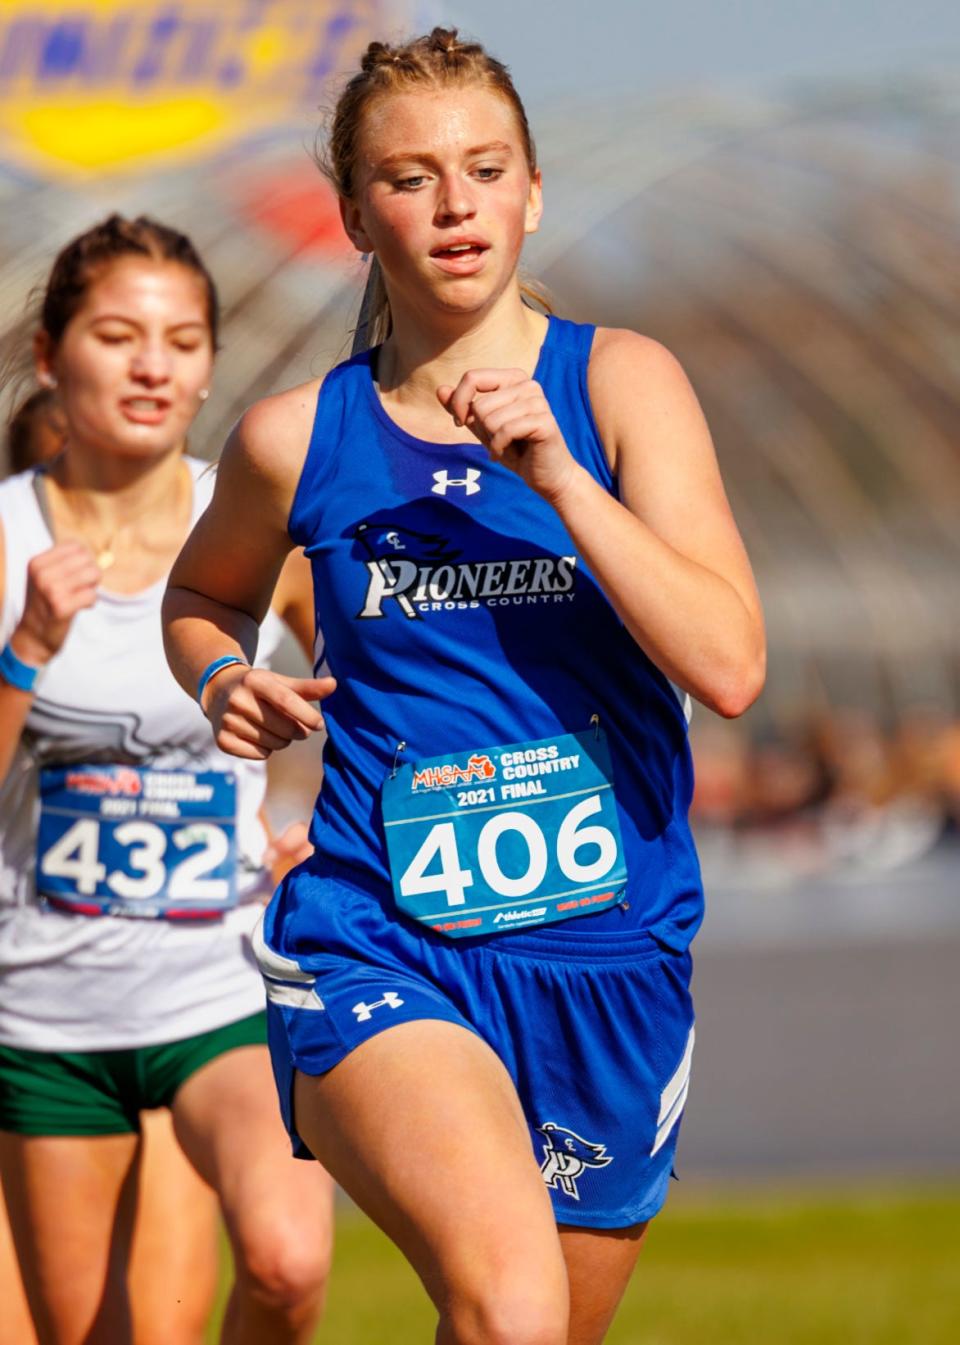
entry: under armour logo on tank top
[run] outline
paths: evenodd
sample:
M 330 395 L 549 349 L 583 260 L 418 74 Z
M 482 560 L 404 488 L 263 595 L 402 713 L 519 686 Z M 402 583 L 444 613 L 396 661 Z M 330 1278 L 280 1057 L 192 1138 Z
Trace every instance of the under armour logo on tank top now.
M 433 473 L 434 484 L 431 489 L 433 493 L 445 495 L 449 487 L 463 487 L 467 496 L 473 495 L 479 492 L 481 488 L 479 484 L 481 473 L 477 468 L 466 468 L 464 477 L 458 478 L 450 477 L 446 470 L 437 471 Z

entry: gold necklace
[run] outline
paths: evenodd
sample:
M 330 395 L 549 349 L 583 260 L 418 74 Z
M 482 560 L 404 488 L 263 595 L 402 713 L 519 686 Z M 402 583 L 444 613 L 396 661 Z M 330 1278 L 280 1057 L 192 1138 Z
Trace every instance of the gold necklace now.
M 87 524 L 84 520 L 79 539 L 89 545 L 93 551 L 95 560 L 101 572 L 107 572 L 116 562 L 116 553 L 114 547 L 117 536 L 127 524 L 125 523 L 115 528 L 98 542 L 89 533 Z M 54 484 L 61 499 L 61 508 L 66 503 L 68 514 L 73 516 L 75 530 L 77 517 L 82 518 L 83 511 L 78 511 L 72 498 L 74 492 L 62 486 L 49 476 L 49 483 Z
M 117 559 L 115 547 L 116 540 L 123 531 L 136 525 L 152 505 L 152 500 L 149 505 L 141 507 L 133 517 L 124 521 L 116 527 L 100 541 L 96 541 L 87 534 L 79 539 L 89 544 L 94 553 L 95 561 L 102 573 L 106 572 L 115 564 Z M 77 518 L 77 511 L 71 500 L 72 490 L 59 484 L 52 476 L 47 476 L 48 483 L 55 485 L 63 503 L 67 504 L 69 513 Z
M 106 540 L 102 548 L 98 550 L 95 547 L 95 560 L 100 570 L 105 572 L 115 564 L 116 558 L 113 548 L 113 544 L 116 534 L 114 534 Z

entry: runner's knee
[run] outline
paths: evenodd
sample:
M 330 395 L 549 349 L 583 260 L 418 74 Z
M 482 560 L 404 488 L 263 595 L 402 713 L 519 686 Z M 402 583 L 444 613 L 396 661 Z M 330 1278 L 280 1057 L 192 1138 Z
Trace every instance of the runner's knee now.
M 322 1298 L 330 1268 L 332 1253 L 330 1241 L 319 1228 L 313 1237 L 294 1225 L 285 1226 L 263 1221 L 237 1239 L 234 1246 L 238 1278 L 248 1292 L 264 1307 L 287 1311 L 317 1302 Z
M 532 1273 L 528 1279 L 515 1279 L 509 1284 L 488 1283 L 480 1293 L 455 1295 L 444 1315 L 447 1333 L 439 1338 L 457 1345 L 566 1345 L 568 1325 L 568 1306 L 565 1286 L 559 1284 L 552 1292 L 548 1284 L 536 1283 Z

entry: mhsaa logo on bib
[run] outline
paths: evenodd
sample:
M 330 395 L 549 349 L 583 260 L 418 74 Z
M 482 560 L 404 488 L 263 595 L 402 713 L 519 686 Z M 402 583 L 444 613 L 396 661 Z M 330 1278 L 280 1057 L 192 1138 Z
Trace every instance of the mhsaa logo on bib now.
M 93 796 L 123 796 L 138 797 L 142 792 L 143 787 L 140 777 L 136 771 L 122 766 L 105 766 L 101 768 L 90 767 L 67 771 L 65 779 L 66 788 L 79 794 Z
M 413 772 L 412 790 L 448 788 L 472 783 L 493 780 L 497 774 L 497 769 L 488 754 L 472 754 L 463 765 L 453 762 L 429 766 Z
M 226 144 L 313 116 L 327 78 L 353 65 L 370 36 L 384 25 L 386 5 L 375 0 L 200 0 L 177 4 L 153 0 L 8 0 L 0 5 L 0 131 L 3 157 L 47 176 L 80 175 L 134 169 L 209 153 Z

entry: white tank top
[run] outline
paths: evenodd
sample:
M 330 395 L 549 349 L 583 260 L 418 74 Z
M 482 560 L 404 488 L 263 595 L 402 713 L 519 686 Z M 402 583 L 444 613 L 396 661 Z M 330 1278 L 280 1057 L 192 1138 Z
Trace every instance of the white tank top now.
M 263 988 L 249 949 L 249 935 L 272 885 L 261 864 L 266 838 L 258 815 L 265 789 L 265 764 L 226 756 L 216 747 L 205 715 L 172 678 L 162 648 L 160 609 L 165 580 L 134 595 L 120 595 L 102 589 L 93 607 L 77 613 L 63 648 L 43 672 L 9 775 L 0 786 L 0 1043 L 33 1050 L 99 1050 L 158 1044 L 207 1031 L 258 1011 L 263 1005 Z M 189 923 L 106 915 L 91 917 L 53 910 L 37 899 L 34 882 L 40 768 L 96 761 L 148 767 L 159 770 L 222 771 L 236 777 L 239 904 L 219 919 Z M 54 545 L 35 492 L 33 470 L 0 483 L 0 514 L 5 542 L 6 578 L 0 621 L 0 646 L 8 641 L 23 613 L 28 560 Z M 191 527 L 209 503 L 215 477 L 204 462 L 188 458 L 194 492 Z M 262 625 L 257 663 L 268 661 L 283 629 L 272 611 Z

